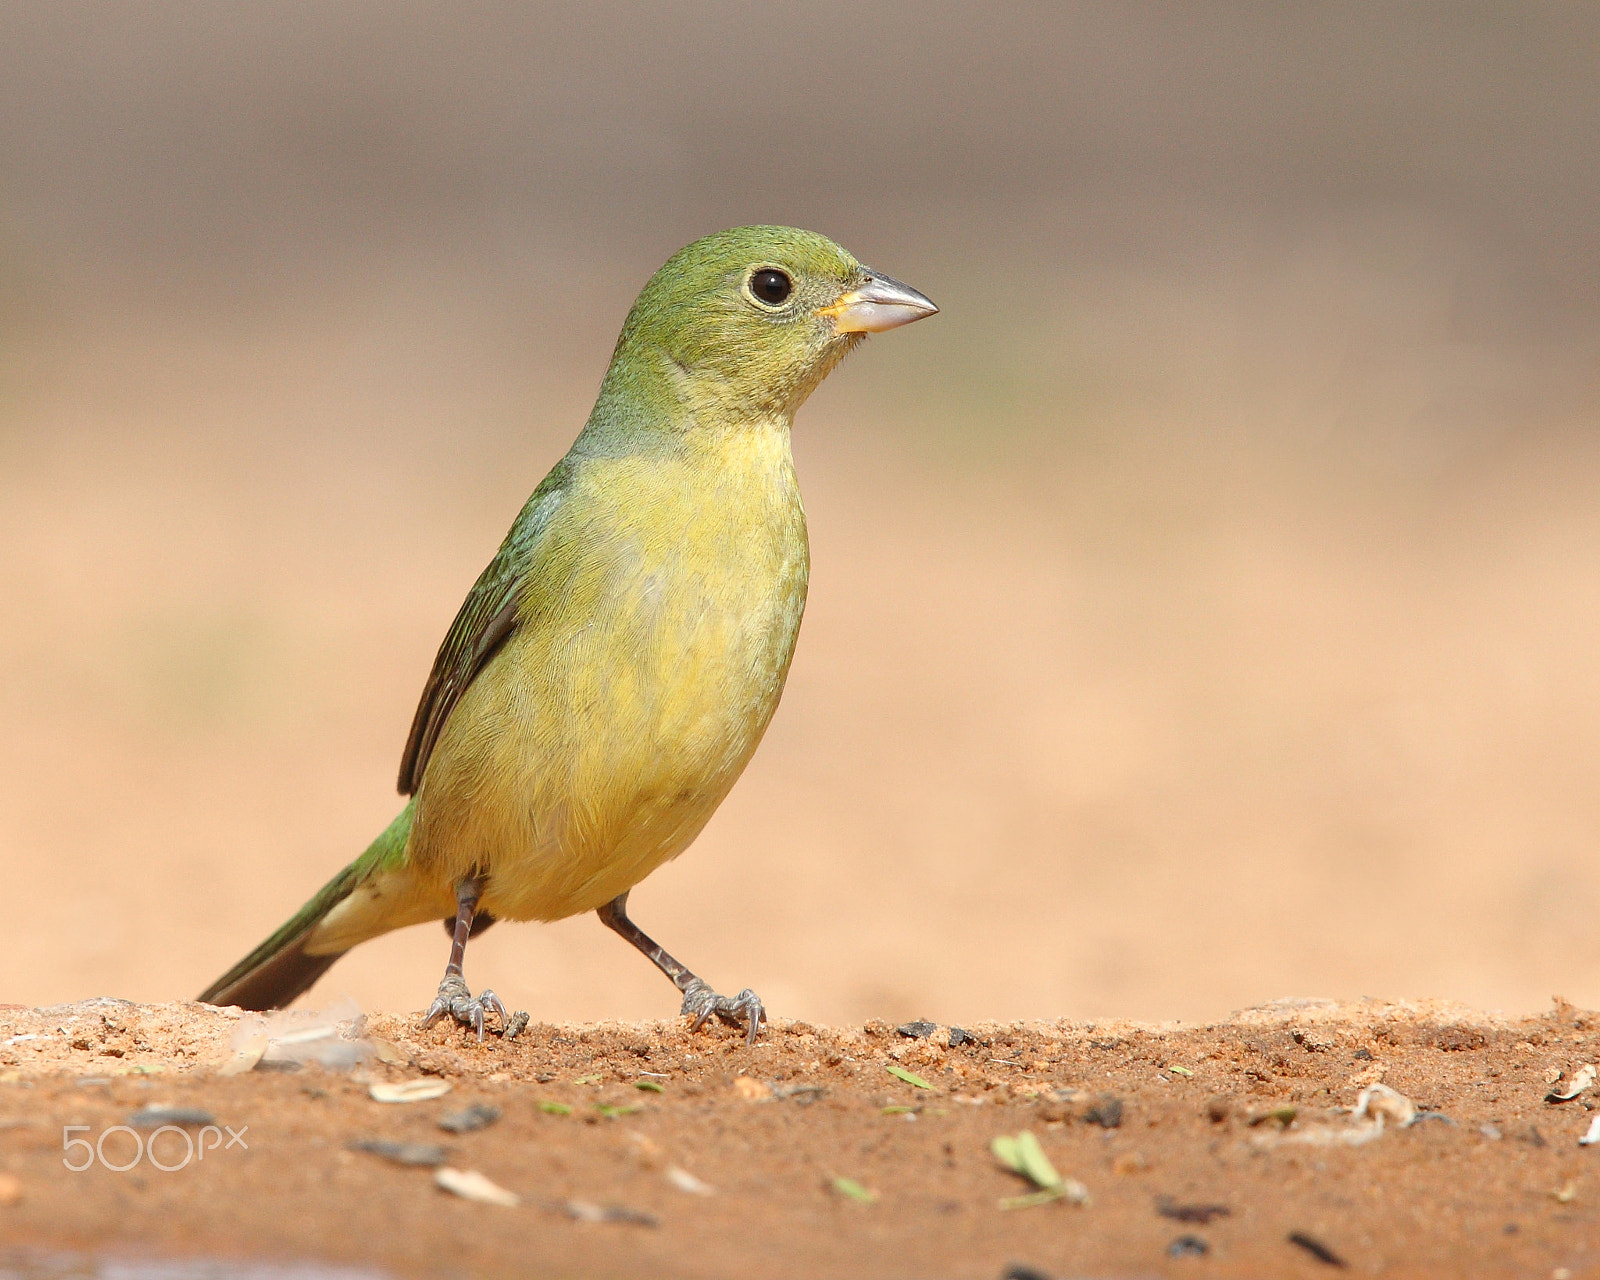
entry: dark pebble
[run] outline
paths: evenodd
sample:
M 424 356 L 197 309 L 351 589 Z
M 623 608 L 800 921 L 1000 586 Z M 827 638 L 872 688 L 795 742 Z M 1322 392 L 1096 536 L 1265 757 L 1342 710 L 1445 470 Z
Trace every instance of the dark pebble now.
M 203 1127 L 217 1123 L 214 1115 L 207 1111 L 195 1108 L 173 1108 L 147 1107 L 130 1115 L 127 1122 L 135 1128 L 157 1128 L 168 1125 Z
M 957 1048 L 967 1044 L 979 1044 L 977 1037 L 965 1029 L 953 1025 L 949 1031 L 948 1047 Z
M 438 1127 L 447 1131 L 459 1134 L 481 1130 L 501 1119 L 502 1112 L 499 1108 L 491 1105 L 479 1103 L 470 1106 L 462 1110 L 439 1117 L 437 1121 Z
M 629 1224 L 653 1228 L 660 1226 L 660 1220 L 654 1214 L 622 1205 L 612 1204 L 598 1206 L 576 1201 L 568 1201 L 561 1206 L 568 1216 L 580 1221 Z
M 370 1153 L 401 1165 L 431 1167 L 441 1165 L 446 1158 L 444 1149 L 438 1145 L 373 1139 L 352 1140 L 348 1145 L 350 1150 Z
M 1162 1197 L 1156 1201 L 1157 1212 L 1162 1216 L 1181 1222 L 1206 1225 L 1216 1218 L 1228 1216 L 1232 1213 L 1228 1206 L 1213 1204 L 1185 1204 L 1177 1202 L 1168 1197 Z
M 825 1095 L 827 1091 L 824 1086 L 805 1084 L 791 1085 L 772 1085 L 774 1098 L 793 1100 L 799 1106 L 808 1106 Z
M 1122 1101 L 1114 1096 L 1107 1095 L 1101 1097 L 1084 1112 L 1083 1119 L 1086 1123 L 1098 1125 L 1107 1129 L 1118 1128 L 1123 1120 L 1124 1107 Z
M 897 1033 L 907 1038 L 920 1039 L 929 1038 L 937 1029 L 936 1024 L 926 1020 L 920 1020 L 897 1026 Z
M 1168 1256 L 1175 1258 L 1202 1257 L 1209 1253 L 1209 1245 L 1200 1237 L 1189 1233 L 1173 1239 L 1167 1250 Z

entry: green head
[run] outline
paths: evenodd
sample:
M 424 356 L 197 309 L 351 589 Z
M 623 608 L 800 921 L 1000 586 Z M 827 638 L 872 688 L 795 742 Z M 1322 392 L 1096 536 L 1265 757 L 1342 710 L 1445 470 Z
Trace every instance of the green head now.
M 790 416 L 835 364 L 866 335 L 933 314 L 938 309 L 920 293 L 862 266 L 852 255 L 820 234 L 782 226 L 747 226 L 724 231 L 692 243 L 671 257 L 646 285 L 626 319 L 590 425 L 602 429 L 644 424 L 643 419 L 722 419 L 738 421 Z

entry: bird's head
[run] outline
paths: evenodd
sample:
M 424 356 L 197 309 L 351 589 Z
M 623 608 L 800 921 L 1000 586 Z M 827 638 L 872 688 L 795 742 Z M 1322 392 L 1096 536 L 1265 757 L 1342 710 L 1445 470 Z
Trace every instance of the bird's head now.
M 747 226 L 724 231 L 692 243 L 671 257 L 645 286 L 624 324 L 602 394 L 602 404 L 619 393 L 634 399 L 633 411 L 664 407 L 636 403 L 666 395 L 696 416 L 788 417 L 843 356 L 868 333 L 892 328 L 936 313 L 937 307 L 918 291 L 860 265 L 849 253 L 820 234 L 781 226 Z

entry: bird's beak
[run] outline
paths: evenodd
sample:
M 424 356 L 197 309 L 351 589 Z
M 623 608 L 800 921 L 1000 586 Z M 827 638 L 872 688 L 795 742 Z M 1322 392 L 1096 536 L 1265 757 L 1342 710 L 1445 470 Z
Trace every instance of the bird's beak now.
M 936 314 L 939 309 L 931 300 L 918 291 L 885 275 L 864 268 L 867 278 L 863 285 L 845 294 L 830 306 L 821 308 L 817 314 L 833 318 L 837 332 L 881 332 Z

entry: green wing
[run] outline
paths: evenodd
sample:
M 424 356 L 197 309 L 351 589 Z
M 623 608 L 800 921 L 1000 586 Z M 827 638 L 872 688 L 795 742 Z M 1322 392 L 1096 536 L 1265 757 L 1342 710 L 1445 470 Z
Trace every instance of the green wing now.
M 416 793 L 435 744 L 455 704 L 487 662 L 519 626 L 518 609 L 523 588 L 535 560 L 537 544 L 564 495 L 573 465 L 565 458 L 545 478 L 525 505 L 498 551 L 467 596 L 439 650 L 420 699 L 401 762 L 398 787 L 404 796 Z

